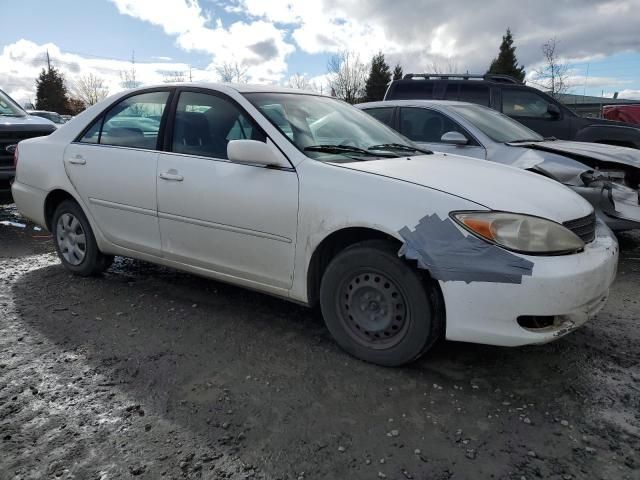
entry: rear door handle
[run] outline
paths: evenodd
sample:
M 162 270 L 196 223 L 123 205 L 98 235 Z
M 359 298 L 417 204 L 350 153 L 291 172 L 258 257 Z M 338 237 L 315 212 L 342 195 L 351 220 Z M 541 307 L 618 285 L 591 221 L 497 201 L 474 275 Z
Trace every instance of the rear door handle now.
M 69 158 L 69 163 L 74 164 L 81 165 L 85 165 L 86 163 L 86 161 L 82 155 L 78 154 L 76 155 L 70 159 Z
M 161 172 L 159 175 L 160 178 L 164 180 L 171 181 L 183 181 L 184 177 L 183 176 L 173 172 L 175 172 L 175 170 L 167 172 Z

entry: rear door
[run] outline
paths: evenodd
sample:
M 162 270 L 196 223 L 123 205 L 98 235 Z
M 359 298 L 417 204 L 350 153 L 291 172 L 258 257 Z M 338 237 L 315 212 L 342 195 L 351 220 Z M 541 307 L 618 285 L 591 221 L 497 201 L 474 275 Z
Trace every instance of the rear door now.
M 484 159 L 486 158 L 486 151 L 462 126 L 442 112 L 430 108 L 403 107 L 399 109 L 399 132 L 418 144 L 431 150 Z M 444 134 L 449 132 L 460 132 L 468 141 L 467 145 L 455 145 L 444 143 L 441 139 Z
M 161 254 L 156 202 L 156 173 L 159 141 L 170 90 L 161 89 L 128 96 L 116 104 L 94 121 L 80 137 L 66 148 L 64 158 L 66 172 L 105 237 L 114 244 L 136 251 L 157 255 Z
M 567 117 L 561 107 L 559 115 L 555 115 L 549 112 L 549 104 L 556 104 L 544 95 L 529 89 L 507 88 L 503 88 L 501 92 L 502 102 L 502 113 L 507 115 L 545 137 L 555 137 L 559 139 L 569 139 L 571 134 L 571 119 Z

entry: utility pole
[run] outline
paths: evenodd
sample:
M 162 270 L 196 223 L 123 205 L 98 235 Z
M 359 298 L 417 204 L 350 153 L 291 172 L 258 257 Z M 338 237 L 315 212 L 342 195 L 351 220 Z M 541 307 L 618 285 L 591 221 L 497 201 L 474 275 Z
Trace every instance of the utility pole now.
M 193 66 L 189 65 L 189 81 L 192 82 L 193 82 L 192 77 L 192 67 Z
M 50 57 L 49 55 L 48 48 L 46 51 L 47 63 L 48 67 L 48 71 L 51 71 Z

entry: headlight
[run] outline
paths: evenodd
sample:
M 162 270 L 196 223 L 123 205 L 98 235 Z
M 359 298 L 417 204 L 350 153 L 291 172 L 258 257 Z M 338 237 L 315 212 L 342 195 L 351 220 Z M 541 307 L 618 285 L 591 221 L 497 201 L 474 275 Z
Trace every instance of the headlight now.
M 474 235 L 510 250 L 524 253 L 539 254 L 559 254 L 576 252 L 584 248 L 584 242 L 574 233 L 562 225 L 553 221 L 538 217 L 522 214 L 503 212 L 452 212 L 451 216 L 463 227 Z

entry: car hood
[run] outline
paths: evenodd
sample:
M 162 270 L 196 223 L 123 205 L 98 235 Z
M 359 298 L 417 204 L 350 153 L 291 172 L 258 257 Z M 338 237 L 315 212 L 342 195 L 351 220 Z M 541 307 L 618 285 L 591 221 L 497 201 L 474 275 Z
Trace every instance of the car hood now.
M 383 176 L 420 185 L 464 198 L 490 209 L 530 214 L 562 222 L 588 216 L 594 210 L 588 202 L 568 188 L 551 179 L 517 168 L 460 156 L 447 154 L 433 154 L 419 156 L 394 158 L 335 164 L 341 167 Z
M 54 123 L 46 119 L 39 117 L 28 115 L 23 117 L 13 116 L 0 116 L 0 130 L 6 131 L 14 129 L 24 131 L 29 130 L 48 131 L 52 131 L 57 127 Z
M 610 164 L 626 165 L 631 167 L 640 168 L 640 150 L 631 148 L 604 144 L 583 142 L 577 142 L 556 140 L 554 141 L 511 143 L 510 146 L 521 147 L 565 155 L 569 157 L 593 167 L 599 164 L 599 162 L 606 162 Z

